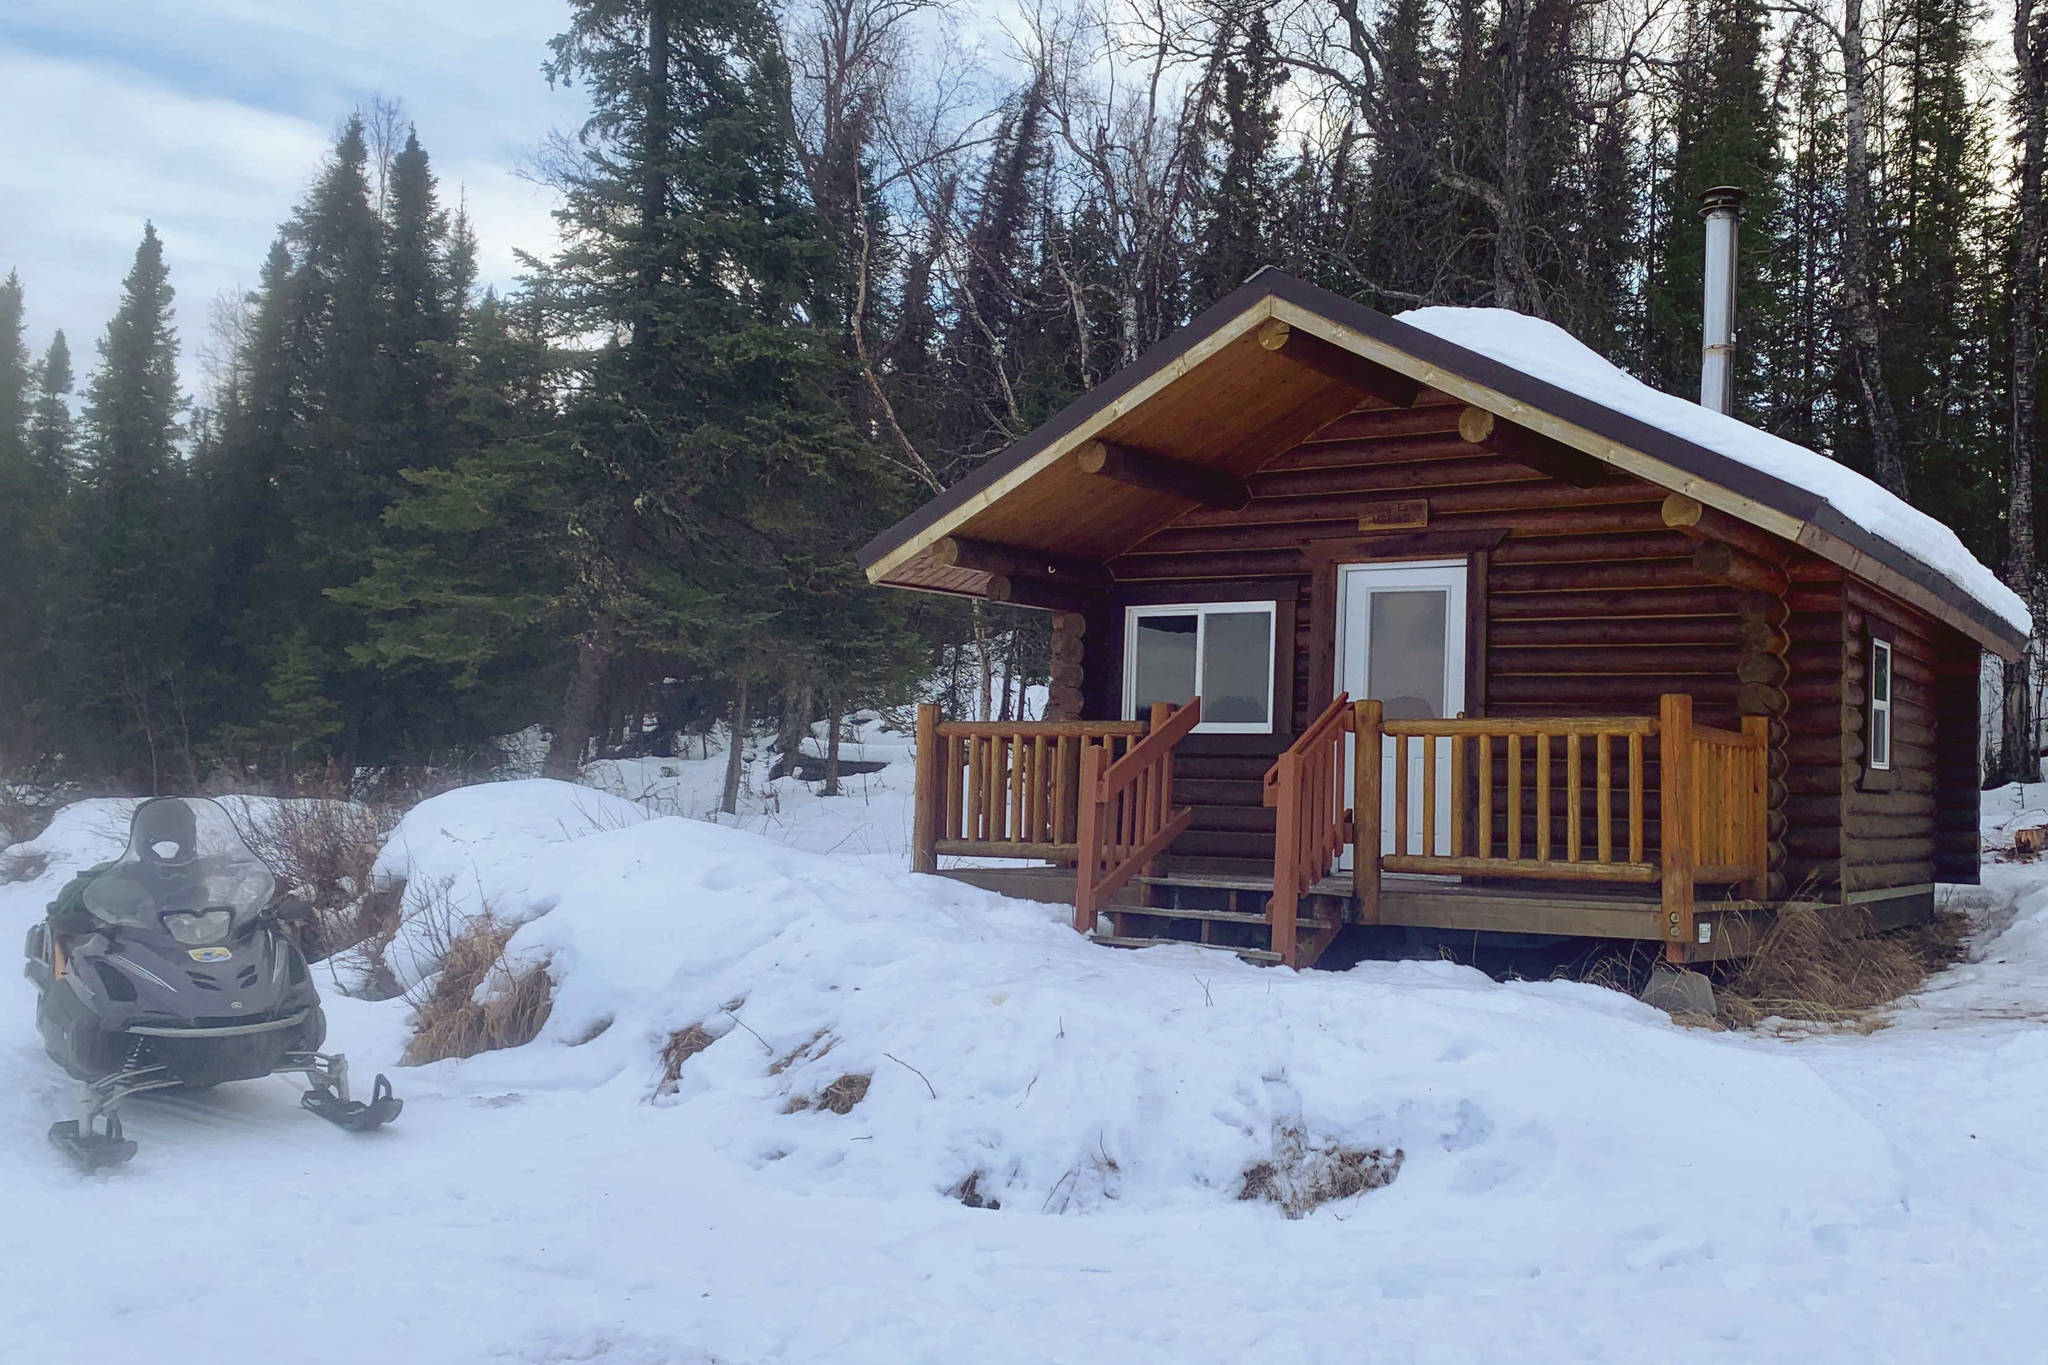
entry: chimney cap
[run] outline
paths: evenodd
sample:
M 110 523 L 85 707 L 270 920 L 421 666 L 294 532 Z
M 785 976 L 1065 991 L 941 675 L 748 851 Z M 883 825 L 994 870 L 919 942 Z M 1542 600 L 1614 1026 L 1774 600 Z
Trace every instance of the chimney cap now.
M 1748 196 L 1747 191 L 1737 186 L 1719 186 L 1708 189 L 1700 195 L 1702 217 L 1711 216 L 1717 212 L 1728 211 L 1740 215 L 1742 207 Z

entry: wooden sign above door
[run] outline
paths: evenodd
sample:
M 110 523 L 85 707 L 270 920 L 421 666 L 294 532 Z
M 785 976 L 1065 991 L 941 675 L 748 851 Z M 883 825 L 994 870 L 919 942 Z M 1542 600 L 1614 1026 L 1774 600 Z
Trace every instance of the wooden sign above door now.
M 1413 529 L 1427 526 L 1429 519 L 1429 507 L 1426 499 L 1410 499 L 1382 503 L 1370 507 L 1358 517 L 1358 526 L 1362 530 Z

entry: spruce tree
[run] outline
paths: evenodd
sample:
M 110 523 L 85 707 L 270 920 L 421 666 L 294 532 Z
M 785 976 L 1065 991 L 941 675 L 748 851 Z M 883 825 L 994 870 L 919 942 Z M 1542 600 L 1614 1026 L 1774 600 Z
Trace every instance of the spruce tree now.
M 75 382 L 69 348 L 63 331 L 57 331 L 36 371 L 36 396 L 29 420 L 28 439 L 30 462 L 54 499 L 60 499 L 75 473 L 75 425 L 68 399 Z
M 25 335 L 24 292 L 16 273 L 0 282 L 0 779 L 30 758 L 34 743 L 32 712 L 35 688 L 31 675 L 41 628 L 40 604 L 47 565 L 45 530 L 53 506 L 42 494 L 46 483 L 37 467 L 29 420 L 31 379 Z
M 150 791 L 195 776 L 178 712 L 183 630 L 189 609 L 190 528 L 178 449 L 184 403 L 178 389 L 171 289 L 161 239 L 147 224 L 85 393 L 85 464 L 66 543 L 64 586 L 57 624 L 65 738 L 69 747 L 95 771 L 127 773 Z

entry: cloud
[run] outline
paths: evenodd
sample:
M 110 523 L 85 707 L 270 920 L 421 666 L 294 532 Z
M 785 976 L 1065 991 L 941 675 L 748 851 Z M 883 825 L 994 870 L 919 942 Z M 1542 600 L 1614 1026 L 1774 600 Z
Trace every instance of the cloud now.
M 545 253 L 555 241 L 551 195 L 519 178 L 517 170 L 550 130 L 581 118 L 579 95 L 550 90 L 539 70 L 549 37 L 567 16 L 559 0 L 357 0 L 345 5 L 195 0 L 175 6 L 131 0 L 98 0 L 93 5 L 10 0 L 0 27 L 0 269 L 18 268 L 27 292 L 32 345 L 39 349 L 62 326 L 87 369 L 147 218 L 164 236 L 177 302 L 188 389 L 198 378 L 195 357 L 216 295 L 252 286 L 270 242 L 317 172 L 335 130 L 351 109 L 380 95 L 402 98 L 433 161 L 447 202 L 465 197 L 480 236 L 483 281 L 503 286 L 515 275 L 514 247 Z

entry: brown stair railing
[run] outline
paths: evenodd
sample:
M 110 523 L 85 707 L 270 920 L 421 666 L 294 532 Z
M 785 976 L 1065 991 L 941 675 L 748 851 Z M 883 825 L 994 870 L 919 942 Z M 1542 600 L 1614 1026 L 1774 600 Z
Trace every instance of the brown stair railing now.
M 1150 732 L 1112 762 L 1106 746 L 1094 746 L 1082 751 L 1076 876 L 1075 927 L 1083 932 L 1095 932 L 1100 906 L 1157 858 L 1188 827 L 1193 812 L 1172 805 L 1174 747 L 1200 722 L 1201 702 L 1199 696 L 1178 709 L 1154 705 Z
M 1287 965 L 1299 965 L 1298 917 L 1300 901 L 1328 874 L 1354 834 L 1353 812 L 1345 800 L 1345 738 L 1354 731 L 1356 709 L 1347 695 L 1341 693 L 1271 766 L 1263 779 L 1263 804 L 1276 811 L 1274 892 L 1268 908 L 1271 948 Z M 1378 709 L 1378 702 L 1365 702 L 1358 706 Z
M 941 855 L 1029 859 L 1071 864 L 1078 857 L 1083 760 L 1091 749 L 1113 759 L 1121 757 L 1147 733 L 1147 722 L 944 722 L 936 704 L 919 706 L 916 741 L 916 784 L 912 841 L 912 871 L 935 872 Z

